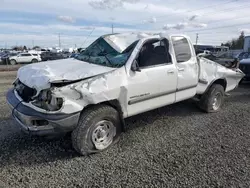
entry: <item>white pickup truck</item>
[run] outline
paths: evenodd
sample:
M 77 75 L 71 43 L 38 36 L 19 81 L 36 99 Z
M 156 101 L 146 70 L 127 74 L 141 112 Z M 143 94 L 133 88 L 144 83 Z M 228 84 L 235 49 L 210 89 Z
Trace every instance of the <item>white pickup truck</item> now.
M 95 41 L 83 52 L 75 58 L 45 62 L 27 65 L 18 70 L 17 77 L 13 88 L 8 91 L 7 100 L 12 110 L 12 115 L 16 121 L 25 132 L 37 135 L 46 135 L 71 132 L 73 146 L 81 155 L 86 155 L 106 149 L 118 139 L 119 135 L 124 129 L 124 119 L 157 108 L 195 97 L 199 102 L 200 108 L 206 112 L 217 112 L 223 103 L 225 93 L 235 89 L 244 74 L 238 69 L 229 69 L 207 59 L 197 57 L 189 36 L 180 35 L 130 33 L 128 34 L 115 34 L 102 36 Z

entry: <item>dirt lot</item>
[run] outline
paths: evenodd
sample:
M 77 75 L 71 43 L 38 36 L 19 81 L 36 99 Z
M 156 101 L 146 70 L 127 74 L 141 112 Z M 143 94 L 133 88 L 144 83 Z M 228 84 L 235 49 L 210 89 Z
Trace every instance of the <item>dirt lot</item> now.
M 72 149 L 70 137 L 52 141 L 47 140 L 22 134 L 10 118 L 10 113 L 5 100 L 5 94 L 15 76 L 15 72 L 0 73 L 0 187 L 131 187 L 231 187 L 250 187 L 250 85 L 243 85 L 226 98 L 226 102 L 221 112 L 214 114 L 204 114 L 189 101 L 183 102 L 156 110 L 126 120 L 127 132 L 121 135 L 121 141 L 105 152 L 87 157 L 80 156 Z
M 23 65 L 18 64 L 20 65 L 1 65 L 0 63 L 0 72 L 11 71 L 17 71 L 18 69 L 19 68 Z

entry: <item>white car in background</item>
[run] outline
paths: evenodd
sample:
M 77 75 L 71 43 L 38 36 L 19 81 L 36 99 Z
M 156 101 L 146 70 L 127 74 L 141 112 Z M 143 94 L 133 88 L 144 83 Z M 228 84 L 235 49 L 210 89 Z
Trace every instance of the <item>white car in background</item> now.
M 22 53 L 18 54 L 19 55 L 9 57 L 10 64 L 12 65 L 23 63 L 35 63 L 41 61 L 41 58 L 39 54 L 31 53 Z

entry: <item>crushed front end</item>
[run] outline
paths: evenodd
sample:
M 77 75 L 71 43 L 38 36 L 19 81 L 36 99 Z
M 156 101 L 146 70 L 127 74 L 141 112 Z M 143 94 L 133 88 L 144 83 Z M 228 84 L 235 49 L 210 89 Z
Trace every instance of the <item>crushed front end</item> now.
M 63 102 L 63 98 L 55 98 L 50 91 L 51 90 L 40 92 L 38 95 L 36 90 L 25 85 L 18 79 L 14 83 L 14 87 L 7 92 L 7 101 L 11 109 L 11 113 L 14 119 L 23 131 L 30 134 L 35 135 L 50 135 L 63 133 L 67 132 L 72 131 L 77 124 L 81 112 L 68 113 L 64 113 L 59 110 L 62 108 Z

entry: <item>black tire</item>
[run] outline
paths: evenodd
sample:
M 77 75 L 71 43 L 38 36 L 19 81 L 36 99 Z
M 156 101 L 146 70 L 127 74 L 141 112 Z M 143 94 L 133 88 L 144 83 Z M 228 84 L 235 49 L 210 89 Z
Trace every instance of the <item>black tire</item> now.
M 32 59 L 31 63 L 37 63 L 39 61 L 36 59 Z
M 199 107 L 203 110 L 208 113 L 213 113 L 219 111 L 222 105 L 223 105 L 225 93 L 224 88 L 222 85 L 218 84 L 213 84 L 204 95 L 203 94 L 199 102 Z M 218 100 L 218 104 L 217 105 L 213 105 L 217 102 Z M 216 101 L 215 98 L 218 98 Z
M 16 65 L 17 64 L 16 60 L 12 59 L 10 61 L 11 66 L 12 65 Z
M 115 109 L 110 106 L 104 105 L 99 105 L 91 107 L 90 108 L 83 112 L 79 120 L 78 125 L 74 131 L 73 131 L 71 136 L 72 138 L 72 144 L 75 150 L 82 155 L 88 155 L 102 151 L 107 149 L 116 141 L 117 141 L 121 132 L 121 126 L 119 114 Z M 105 138 L 109 138 L 107 137 L 110 136 L 111 143 L 105 148 L 101 149 L 97 147 L 98 145 L 94 143 L 97 140 L 93 141 L 93 135 L 97 134 L 96 132 L 100 126 L 97 122 L 101 122 L 104 121 L 112 122 L 113 126 L 110 126 L 110 131 L 112 127 L 113 133 L 109 135 L 108 133 Z M 114 125 L 115 129 L 113 129 Z

